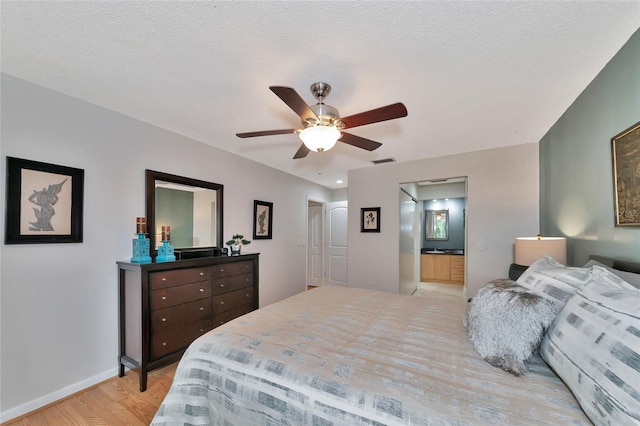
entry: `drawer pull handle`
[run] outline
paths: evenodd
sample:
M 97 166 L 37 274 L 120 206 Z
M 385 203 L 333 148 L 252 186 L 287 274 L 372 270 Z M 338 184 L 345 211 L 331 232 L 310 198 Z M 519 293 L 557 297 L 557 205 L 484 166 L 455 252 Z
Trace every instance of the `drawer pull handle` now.
M 198 291 L 203 292 L 204 292 L 204 289 L 202 288 Z
M 222 268 L 221 267 L 220 272 L 224 272 L 224 269 Z
M 167 280 L 167 278 L 166 277 L 162 277 L 161 281 L 166 282 Z
M 168 343 L 164 342 L 163 341 L 162 346 L 166 346 L 167 344 Z
M 162 300 L 166 300 L 167 299 L 166 296 L 162 296 Z
M 246 297 L 249 297 L 249 294 L 246 294 Z
M 245 278 L 245 281 L 248 282 L 250 281 L 249 278 Z
M 166 322 L 166 318 L 162 318 L 162 321 L 165 322 Z
M 202 272 L 199 273 L 200 276 L 204 276 L 204 273 Z
M 200 330 L 200 332 L 204 332 L 204 329 L 200 328 L 199 332 Z
M 223 282 L 222 284 L 221 282 L 220 287 L 223 288 L 224 286 Z
M 201 312 L 202 311 L 204 310 L 204 307 L 201 307 L 199 308 Z
M 224 301 L 221 301 L 220 304 L 223 305 L 224 305 Z

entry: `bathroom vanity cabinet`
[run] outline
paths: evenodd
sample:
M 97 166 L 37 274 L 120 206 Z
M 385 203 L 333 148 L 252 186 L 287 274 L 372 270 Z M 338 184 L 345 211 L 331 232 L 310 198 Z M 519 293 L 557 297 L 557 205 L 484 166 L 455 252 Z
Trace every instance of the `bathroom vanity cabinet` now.
M 433 282 L 459 284 L 464 284 L 464 255 L 451 254 L 447 253 L 439 253 L 437 254 L 421 254 L 420 269 L 421 281 L 426 282 Z

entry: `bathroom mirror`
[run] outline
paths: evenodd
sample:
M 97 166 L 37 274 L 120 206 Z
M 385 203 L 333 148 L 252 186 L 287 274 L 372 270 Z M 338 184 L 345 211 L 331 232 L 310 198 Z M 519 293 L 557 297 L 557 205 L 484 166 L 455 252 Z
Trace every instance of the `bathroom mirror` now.
M 177 249 L 182 248 L 215 247 L 222 248 L 223 210 L 223 185 L 150 170 L 146 170 L 146 205 L 147 231 L 149 235 L 151 250 L 155 251 L 160 244 L 162 226 L 170 226 L 170 236 L 171 244 Z
M 426 238 L 428 240 L 448 240 L 448 210 L 426 210 L 425 220 Z

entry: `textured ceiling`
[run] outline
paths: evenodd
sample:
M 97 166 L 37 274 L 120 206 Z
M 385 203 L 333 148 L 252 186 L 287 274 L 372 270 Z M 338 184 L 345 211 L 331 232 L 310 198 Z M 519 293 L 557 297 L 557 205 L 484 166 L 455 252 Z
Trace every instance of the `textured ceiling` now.
M 1 1 L 1 71 L 173 131 L 334 189 L 347 186 L 347 169 L 375 166 L 370 161 L 391 157 L 402 161 L 538 141 L 640 26 L 640 1 L 318 2 L 112 2 Z M 317 81 L 329 82 L 333 90 L 325 102 L 345 116 L 401 101 L 408 109 L 408 117 L 356 128 L 351 133 L 383 142 L 382 148 L 369 152 L 342 144 L 324 154 L 310 153 L 306 159 L 292 160 L 300 143 L 295 134 L 238 140 L 236 132 L 299 127 L 298 117 L 267 88 L 271 85 L 291 86 L 310 104 L 315 103 L 308 86 Z

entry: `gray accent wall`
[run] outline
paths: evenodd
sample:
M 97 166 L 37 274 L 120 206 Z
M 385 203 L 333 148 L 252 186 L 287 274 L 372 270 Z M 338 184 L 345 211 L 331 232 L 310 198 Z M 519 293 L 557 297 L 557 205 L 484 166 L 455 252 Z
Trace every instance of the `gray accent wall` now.
M 163 188 L 156 188 L 156 202 L 157 206 L 156 211 L 162 214 L 156 214 L 156 235 L 161 235 L 161 226 L 166 225 L 171 226 L 171 244 L 175 247 L 190 247 L 194 246 L 193 240 L 194 218 L 194 193 L 192 192 Z
M 589 254 L 596 254 L 640 262 L 640 227 L 615 227 L 615 210 L 611 138 L 640 121 L 640 31 L 635 33 L 541 140 L 540 145 L 540 231 L 547 236 L 567 236 L 568 264 L 581 265 L 586 262 Z

